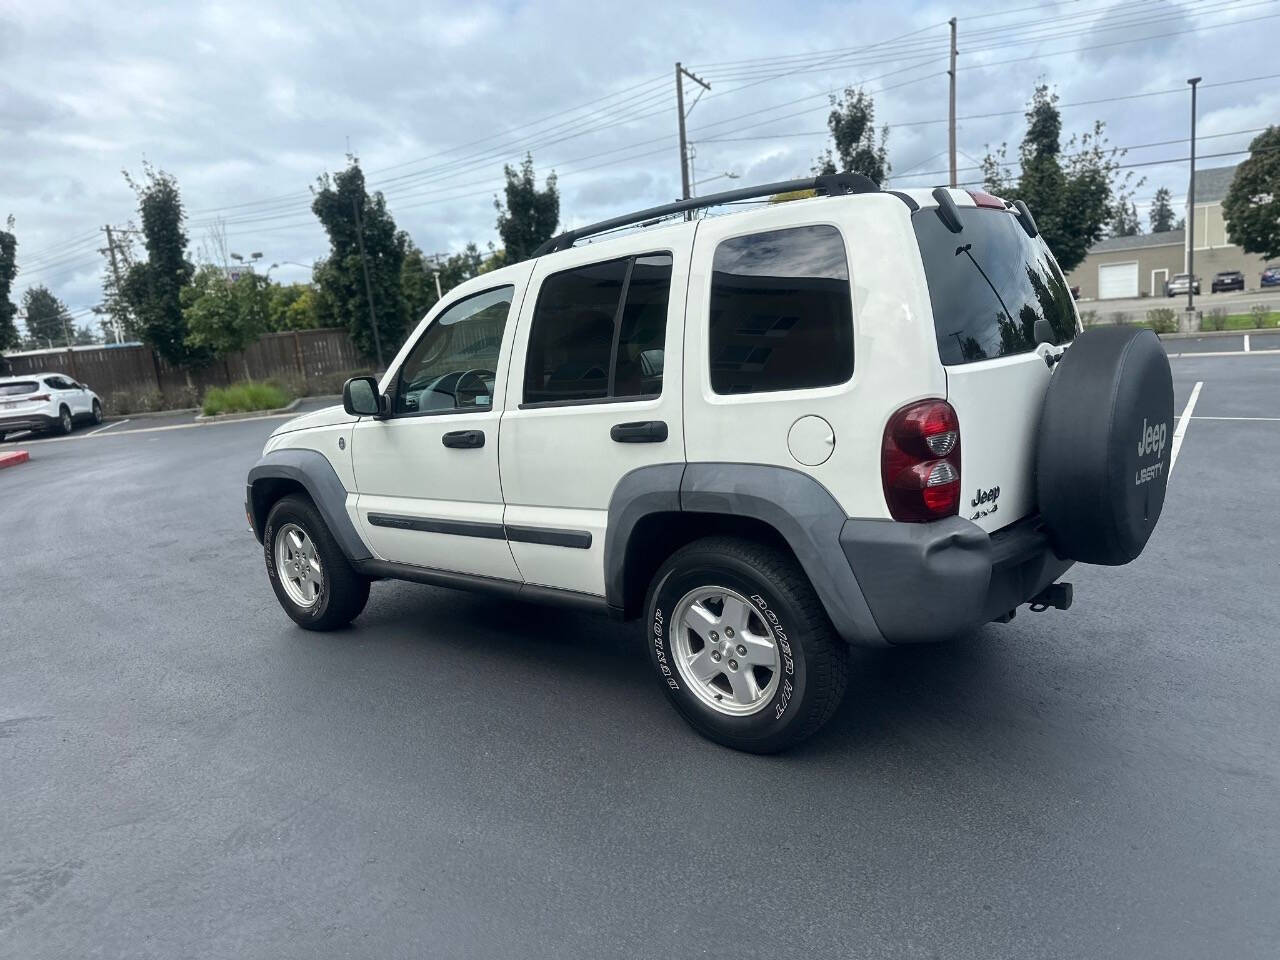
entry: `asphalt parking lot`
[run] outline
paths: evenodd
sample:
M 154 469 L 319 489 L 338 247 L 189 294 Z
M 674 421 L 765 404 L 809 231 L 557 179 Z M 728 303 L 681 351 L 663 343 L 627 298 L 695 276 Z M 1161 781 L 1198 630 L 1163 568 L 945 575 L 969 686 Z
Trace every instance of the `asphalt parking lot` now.
M 1280 355 L 1175 358 L 1176 412 L 1196 393 L 1160 526 L 1140 561 L 1123 568 L 1075 567 L 1072 611 L 1029 614 L 943 647 L 856 652 L 847 699 L 831 727 L 798 750 L 772 759 L 738 754 L 699 739 L 665 703 L 636 630 L 588 616 L 406 584 L 380 583 L 353 630 L 322 636 L 299 631 L 278 608 L 242 513 L 244 475 L 277 420 L 194 427 L 164 423 L 31 445 L 32 462 L 0 472 L 0 550 L 5 588 L 0 627 L 0 955 L 7 957 L 819 957 L 1274 957 L 1280 938 L 1280 576 Z

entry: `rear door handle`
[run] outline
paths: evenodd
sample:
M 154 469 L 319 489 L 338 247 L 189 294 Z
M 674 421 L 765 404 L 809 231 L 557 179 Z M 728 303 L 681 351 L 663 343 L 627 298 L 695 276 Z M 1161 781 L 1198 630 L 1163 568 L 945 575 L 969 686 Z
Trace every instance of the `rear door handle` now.
M 454 448 L 482 448 L 485 443 L 485 436 L 482 430 L 462 430 L 444 433 L 442 437 L 442 443 L 445 447 Z
M 616 442 L 625 443 L 653 443 L 666 441 L 668 437 L 668 427 L 664 421 L 656 420 L 615 424 L 610 431 L 611 439 Z

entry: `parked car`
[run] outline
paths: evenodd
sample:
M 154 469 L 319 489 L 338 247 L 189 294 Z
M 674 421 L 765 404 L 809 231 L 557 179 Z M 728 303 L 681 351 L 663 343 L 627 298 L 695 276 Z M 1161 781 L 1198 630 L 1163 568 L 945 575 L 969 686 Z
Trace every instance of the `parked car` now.
M 1192 286 L 1195 295 L 1201 294 L 1200 279 L 1197 277 L 1193 279 L 1187 273 L 1178 273 L 1166 285 L 1166 294 L 1170 297 L 1187 294 L 1189 286 Z
M 61 374 L 42 373 L 28 376 L 0 378 L 0 442 L 9 434 L 24 430 L 70 433 L 75 422 L 101 423 L 103 416 L 101 399 L 87 386 Z
M 400 579 L 562 604 L 644 622 L 654 679 L 691 726 L 717 742 L 747 751 L 774 752 L 813 733 L 833 714 L 846 684 L 849 645 L 930 643 L 1013 617 L 1017 607 L 1068 609 L 1072 587 L 1058 580 L 1075 561 L 1119 565 L 1138 557 L 1161 511 L 1171 455 L 1173 400 L 1169 361 L 1151 331 L 1115 325 L 1082 331 L 1068 286 L 1025 205 L 948 188 L 881 192 L 865 176 L 841 175 L 767 185 L 654 208 L 559 235 L 527 259 L 460 284 L 420 322 L 382 378 L 356 377 L 345 384 L 342 405 L 296 418 L 276 429 L 247 478 L 246 519 L 262 546 L 267 576 L 284 611 L 307 630 L 335 630 L 361 614 L 375 579 Z M 806 189 L 820 195 L 713 218 L 650 224 L 694 208 Z M 644 229 L 578 246 L 608 229 L 644 224 Z
M 1270 265 L 1263 270 L 1260 277 L 1260 287 L 1280 286 L 1280 265 Z
M 1211 293 L 1223 292 L 1235 290 L 1245 291 L 1245 280 L 1243 272 L 1235 270 L 1217 272 L 1211 283 Z

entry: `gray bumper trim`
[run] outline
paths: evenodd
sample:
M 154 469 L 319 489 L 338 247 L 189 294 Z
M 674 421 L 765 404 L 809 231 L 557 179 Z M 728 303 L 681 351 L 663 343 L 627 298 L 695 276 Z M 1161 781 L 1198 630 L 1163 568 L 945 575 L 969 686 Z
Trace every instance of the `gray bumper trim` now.
M 891 643 L 932 642 L 971 630 L 1022 604 L 1063 574 L 1073 564 L 1054 555 L 1035 517 L 990 535 L 968 520 L 953 517 L 927 524 L 900 523 L 887 520 L 847 520 L 838 538 L 881 634 Z

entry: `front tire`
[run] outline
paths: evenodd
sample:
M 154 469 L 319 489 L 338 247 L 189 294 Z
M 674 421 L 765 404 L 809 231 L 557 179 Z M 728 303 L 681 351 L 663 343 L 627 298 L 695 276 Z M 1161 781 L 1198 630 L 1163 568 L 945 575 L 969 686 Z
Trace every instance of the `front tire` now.
M 308 630 L 327 631 L 345 626 L 361 613 L 368 601 L 370 581 L 353 569 L 310 500 L 300 496 L 288 496 L 277 502 L 269 513 L 263 536 L 264 557 L 271 585 L 283 609 L 300 626 Z
M 646 604 L 649 657 L 672 703 L 691 725 L 710 740 L 735 749 L 761 754 L 781 751 L 812 735 L 827 722 L 841 701 L 847 678 L 847 646 L 836 634 L 809 581 L 793 558 L 771 547 L 738 538 L 716 537 L 693 542 L 676 552 L 656 574 Z
M 54 431 L 63 435 L 71 434 L 74 424 L 69 408 L 64 406 L 60 410 L 59 417 L 59 421 Z
M 95 400 L 93 401 L 91 418 L 94 425 L 101 424 L 103 420 L 103 412 L 102 407 L 99 401 Z

